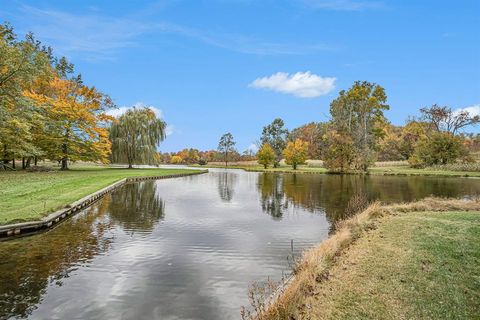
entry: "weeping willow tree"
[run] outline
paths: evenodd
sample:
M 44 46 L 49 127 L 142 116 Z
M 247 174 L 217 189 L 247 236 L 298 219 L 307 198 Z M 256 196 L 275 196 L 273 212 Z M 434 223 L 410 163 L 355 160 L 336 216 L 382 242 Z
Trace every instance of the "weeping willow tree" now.
M 154 112 L 149 108 L 134 108 L 121 115 L 113 124 L 110 130 L 110 137 L 112 144 L 112 163 L 128 163 L 128 167 L 132 168 L 134 164 L 147 164 L 151 165 L 158 164 L 157 146 L 165 139 L 165 133 L 166 123 L 162 120 L 157 118 Z

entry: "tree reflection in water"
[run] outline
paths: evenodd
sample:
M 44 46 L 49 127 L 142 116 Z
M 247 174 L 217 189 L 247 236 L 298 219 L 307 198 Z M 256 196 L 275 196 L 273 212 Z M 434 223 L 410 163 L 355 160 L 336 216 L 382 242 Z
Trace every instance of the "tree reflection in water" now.
M 284 175 L 274 174 L 265 173 L 260 176 L 258 186 L 260 194 L 262 210 L 272 216 L 272 218 L 277 220 L 281 219 L 285 212 L 289 206 L 289 202 L 285 195 L 284 188 Z
M 152 231 L 157 223 L 164 218 L 165 210 L 165 203 L 157 194 L 156 181 L 143 181 L 145 182 L 127 184 L 121 189 L 116 192 L 112 193 L 112 200 L 109 207 L 110 214 L 110 218 L 119 225 L 122 226 L 124 230 L 133 232 L 136 231 L 147 232 Z
M 369 201 L 380 201 L 388 203 L 395 202 L 408 202 L 431 196 L 442 197 L 459 197 L 466 194 L 475 195 L 480 193 L 480 183 L 475 179 L 442 178 L 436 177 L 410 177 L 355 175 L 278 174 L 265 173 L 259 175 L 258 190 L 260 194 L 262 211 L 271 215 L 275 219 L 280 219 L 285 213 L 289 207 L 301 207 L 313 213 L 324 213 L 328 221 L 333 225 L 338 221 L 344 218 L 345 210 L 350 199 L 355 195 L 365 195 Z
M 113 241 L 113 234 L 109 231 L 120 226 L 127 232 L 139 231 L 144 232 L 151 232 L 158 221 L 164 218 L 165 204 L 156 194 L 156 185 L 154 181 L 148 181 L 127 185 L 106 196 L 84 212 L 73 217 L 51 231 L 31 237 L 1 243 L 0 250 L 0 314 L 1 319 L 13 317 L 18 318 L 27 317 L 42 300 L 48 286 L 53 285 L 62 286 L 63 280 L 80 265 L 89 264 L 95 257 L 108 251 Z M 15 255 L 10 254 L 15 251 Z
M 225 171 L 223 172 L 219 172 L 217 173 L 218 177 L 218 189 L 219 195 L 222 200 L 222 201 L 229 202 L 232 200 L 234 193 L 234 189 L 237 178 L 236 173 L 234 173 Z
M 108 231 L 112 226 L 112 222 L 104 216 L 112 198 L 108 195 L 101 201 L 91 208 L 87 209 L 85 213 L 75 216 L 58 227 L 48 232 L 32 237 L 10 241 L 1 244 L 0 249 L 0 297 L 0 318 L 22 318 L 28 316 L 42 299 L 48 285 L 54 284 L 62 287 L 62 279 L 67 278 L 77 265 L 88 263 L 96 256 L 107 251 L 112 243 L 112 238 Z

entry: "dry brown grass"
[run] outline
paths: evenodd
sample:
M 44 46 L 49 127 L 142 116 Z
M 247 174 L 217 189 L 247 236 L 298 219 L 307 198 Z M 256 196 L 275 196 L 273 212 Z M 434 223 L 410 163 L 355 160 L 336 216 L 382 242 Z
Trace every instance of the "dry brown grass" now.
M 337 260 L 357 239 L 370 230 L 377 228 L 379 218 L 390 215 L 398 215 L 406 212 L 427 211 L 480 211 L 480 199 L 471 199 L 471 200 L 427 198 L 418 202 L 390 205 L 382 205 L 378 202 L 372 204 L 362 212 L 349 219 L 339 223 L 334 234 L 319 245 L 304 252 L 294 270 L 295 277 L 284 290 L 282 295 L 263 312 L 257 318 L 262 320 L 285 319 L 315 319 L 308 317 L 302 317 L 302 309 L 312 308 L 306 303 L 315 293 L 315 288 L 330 277 L 330 270 Z

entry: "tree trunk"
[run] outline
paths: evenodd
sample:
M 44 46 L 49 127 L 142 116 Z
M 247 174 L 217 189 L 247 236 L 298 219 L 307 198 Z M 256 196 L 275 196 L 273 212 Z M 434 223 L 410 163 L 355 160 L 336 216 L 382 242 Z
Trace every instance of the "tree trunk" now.
M 61 163 L 61 170 L 68 170 L 68 159 L 66 158 L 62 158 Z
M 297 164 L 295 163 L 293 163 L 293 170 L 296 170 L 297 168 Z
M 22 169 L 25 169 L 26 168 L 25 157 L 22 157 Z
M 13 157 L 12 162 L 12 168 L 15 169 L 16 169 L 15 157 L 14 159 Z
M 36 155 L 34 158 L 34 165 L 37 166 L 37 163 L 38 159 Z
M 28 157 L 25 164 L 25 168 L 30 168 L 31 164 L 32 157 Z
M 129 169 L 133 169 L 133 167 L 131 163 L 129 163 L 128 168 Z
M 61 170 L 68 170 L 68 146 L 65 142 L 62 146 L 63 158 L 61 160 Z

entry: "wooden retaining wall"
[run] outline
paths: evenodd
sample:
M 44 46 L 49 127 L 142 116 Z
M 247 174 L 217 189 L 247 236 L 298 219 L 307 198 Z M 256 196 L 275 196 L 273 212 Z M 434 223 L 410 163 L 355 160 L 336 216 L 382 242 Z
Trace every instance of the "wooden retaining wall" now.
M 129 182 L 135 182 L 149 180 L 155 180 L 173 178 L 182 177 L 207 173 L 208 169 L 196 172 L 156 176 L 136 177 L 129 178 L 125 178 L 72 203 L 63 208 L 52 213 L 40 220 L 36 221 L 17 223 L 0 226 L 0 240 L 6 240 L 21 236 L 29 235 L 48 230 L 83 209 L 89 206 L 107 194 Z

